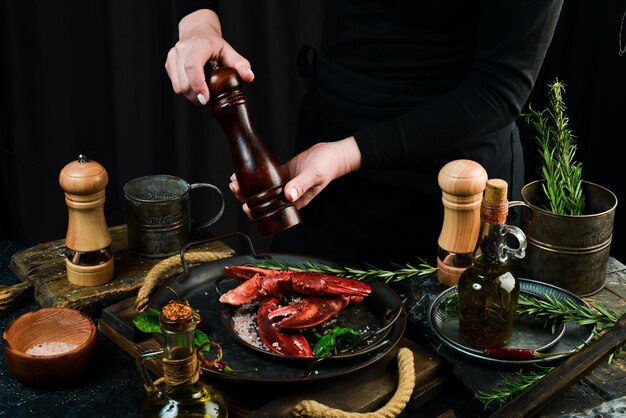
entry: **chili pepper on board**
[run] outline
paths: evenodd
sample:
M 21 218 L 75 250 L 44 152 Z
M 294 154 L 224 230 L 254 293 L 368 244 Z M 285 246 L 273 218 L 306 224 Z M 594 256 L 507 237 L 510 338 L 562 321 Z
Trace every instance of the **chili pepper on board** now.
M 531 360 L 541 358 L 572 354 L 571 352 L 559 353 L 543 353 L 534 349 L 516 348 L 487 348 L 483 350 L 483 354 L 489 357 L 504 360 Z

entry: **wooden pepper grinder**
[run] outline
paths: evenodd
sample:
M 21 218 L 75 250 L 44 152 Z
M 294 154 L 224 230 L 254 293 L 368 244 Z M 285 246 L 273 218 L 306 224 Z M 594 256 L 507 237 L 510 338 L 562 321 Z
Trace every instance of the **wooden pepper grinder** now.
M 242 193 L 250 210 L 251 216 L 261 237 L 267 237 L 302 222 L 299 213 L 294 205 L 286 200 L 283 193 L 284 182 L 279 173 L 278 165 L 257 133 L 250 119 L 248 108 L 248 99 L 242 89 L 242 81 L 234 68 L 221 66 L 215 61 L 209 61 L 210 68 L 207 78 L 213 114 L 220 124 L 228 140 L 235 173 Z
M 480 208 L 483 194 L 488 177 L 484 168 L 477 162 L 465 159 L 451 161 L 439 171 L 438 182 L 442 192 L 442 200 L 444 208 L 444 216 L 442 229 L 438 240 L 437 277 L 442 284 L 449 286 L 455 286 L 462 272 L 471 265 L 471 257 L 476 245 L 480 228 Z
M 97 286 L 110 281 L 114 273 L 114 261 L 111 249 L 111 236 L 106 224 L 104 214 L 105 188 L 108 182 L 108 175 L 103 166 L 96 162 L 87 159 L 84 155 L 80 155 L 77 160 L 66 165 L 61 172 L 59 178 L 60 185 L 65 192 L 65 200 L 68 207 L 69 216 L 66 240 L 66 264 L 68 280 L 72 283 L 83 286 Z

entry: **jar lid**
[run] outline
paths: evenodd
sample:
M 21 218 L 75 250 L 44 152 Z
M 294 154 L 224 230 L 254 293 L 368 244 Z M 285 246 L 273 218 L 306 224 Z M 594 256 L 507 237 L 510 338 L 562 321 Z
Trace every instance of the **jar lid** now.
M 181 332 L 190 330 L 195 328 L 196 322 L 193 309 L 188 305 L 176 302 L 172 302 L 164 306 L 161 311 L 160 320 L 161 328 L 166 331 L 175 332 Z
M 96 161 L 90 160 L 85 156 L 81 154 L 76 161 L 72 161 L 64 167 L 60 173 L 59 182 L 62 188 L 68 193 L 79 195 L 89 195 L 100 191 L 104 189 L 108 182 L 108 175 L 104 167 Z

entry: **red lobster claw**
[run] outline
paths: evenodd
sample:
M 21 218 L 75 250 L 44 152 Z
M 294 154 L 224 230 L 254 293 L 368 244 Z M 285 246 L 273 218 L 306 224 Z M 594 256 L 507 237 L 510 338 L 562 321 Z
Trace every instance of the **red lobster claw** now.
M 259 274 L 255 274 L 254 276 L 236 287 L 221 295 L 219 299 L 220 302 L 234 306 L 239 306 L 250 303 L 262 297 L 269 295 L 278 296 L 287 293 L 291 291 L 291 283 L 289 275 L 281 275 L 263 276 Z
M 278 272 L 275 270 L 271 270 L 265 269 L 258 267 L 246 265 L 236 265 L 232 266 L 227 266 L 223 268 L 227 276 L 231 277 L 231 278 L 243 281 L 247 280 L 258 274 L 262 276 L 268 275 Z
M 227 292 L 220 297 L 220 302 L 236 306 L 246 304 L 266 295 L 280 296 L 289 293 L 297 293 L 318 296 L 350 296 L 353 303 L 359 302 L 364 297 L 370 294 L 371 286 L 361 281 L 333 276 L 321 273 L 280 271 L 270 270 L 266 271 L 253 267 L 241 266 L 228 267 L 227 274 L 232 277 L 246 277 L 249 273 L 254 275 L 235 288 Z
M 296 292 L 311 295 L 335 295 L 358 296 L 364 297 L 370 294 L 371 290 L 371 286 L 366 283 L 357 280 L 333 276 L 321 273 L 305 272 L 290 272 L 290 276 L 293 290 Z
M 297 332 L 292 332 L 288 333 L 284 332 L 273 324 L 269 317 L 272 311 L 278 308 L 278 298 L 270 297 L 261 301 L 259 307 L 257 315 L 257 321 L 259 329 L 259 336 L 266 346 L 272 351 L 282 355 L 301 357 L 313 357 L 314 354 L 305 337 L 301 334 Z
M 278 317 L 285 316 L 287 317 L 274 323 L 277 327 L 289 329 L 297 329 L 310 328 L 321 324 L 332 318 L 349 304 L 349 297 L 309 297 L 293 303 L 285 307 L 279 308 L 269 313 L 268 319 L 273 320 Z

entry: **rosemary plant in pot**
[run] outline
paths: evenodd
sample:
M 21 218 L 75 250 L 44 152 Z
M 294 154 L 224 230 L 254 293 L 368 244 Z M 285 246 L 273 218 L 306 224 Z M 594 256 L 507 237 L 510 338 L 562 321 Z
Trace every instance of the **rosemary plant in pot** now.
M 520 263 L 525 272 L 527 278 L 546 282 L 562 288 L 580 296 L 588 296 L 602 289 L 606 281 L 607 269 L 617 198 L 609 189 L 582 179 L 582 163 L 575 160 L 576 146 L 573 133 L 570 128 L 563 96 L 565 84 L 557 78 L 549 87 L 549 106 L 540 112 L 529 107 L 529 112 L 523 115 L 526 121 L 536 132 L 534 138 L 538 144 L 541 161 L 541 179 L 526 184 L 521 191 L 522 202 L 511 202 L 511 205 L 521 204 L 525 207 L 521 212 L 521 228 L 527 236 L 526 256 Z

